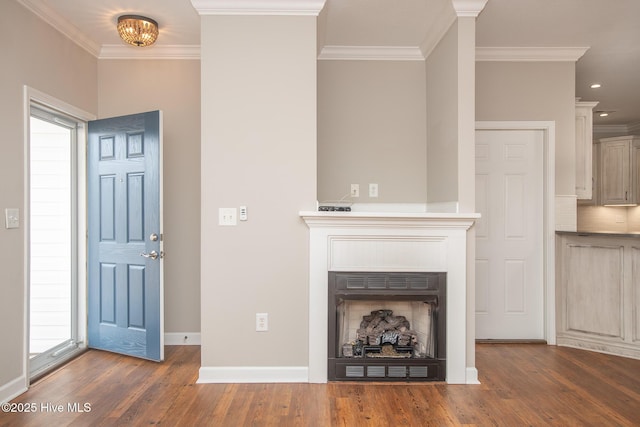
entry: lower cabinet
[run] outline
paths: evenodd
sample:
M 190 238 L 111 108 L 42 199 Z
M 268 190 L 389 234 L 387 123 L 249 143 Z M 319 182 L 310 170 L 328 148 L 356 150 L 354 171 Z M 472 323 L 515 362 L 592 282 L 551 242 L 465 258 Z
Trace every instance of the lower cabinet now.
M 590 235 L 585 236 L 561 233 L 557 235 L 556 289 L 557 307 L 557 344 L 631 357 L 640 359 L 640 238 Z

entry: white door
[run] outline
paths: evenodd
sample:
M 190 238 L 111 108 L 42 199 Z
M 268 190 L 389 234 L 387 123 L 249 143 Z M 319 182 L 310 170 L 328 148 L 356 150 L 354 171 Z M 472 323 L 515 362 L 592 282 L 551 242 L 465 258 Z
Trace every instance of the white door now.
M 476 339 L 544 339 L 543 219 L 544 207 L 544 178 L 543 174 L 544 158 L 544 130 L 477 130 L 476 135 L 476 208 L 482 215 L 476 226 Z

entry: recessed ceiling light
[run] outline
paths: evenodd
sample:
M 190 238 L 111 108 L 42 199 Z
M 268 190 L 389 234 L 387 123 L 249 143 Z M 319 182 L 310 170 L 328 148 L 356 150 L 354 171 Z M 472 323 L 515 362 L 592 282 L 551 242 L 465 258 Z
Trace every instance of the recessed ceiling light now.
M 612 110 L 607 111 L 603 110 L 597 110 L 593 112 L 600 117 L 606 117 L 615 112 L 616 111 L 610 111 Z
M 605 117 L 609 116 L 609 113 L 607 112 L 603 112 L 599 113 L 600 118 L 601 117 Z
M 594 89 L 602 87 L 601 86 L 601 84 L 599 83 L 594 83 L 590 85 L 590 88 Z

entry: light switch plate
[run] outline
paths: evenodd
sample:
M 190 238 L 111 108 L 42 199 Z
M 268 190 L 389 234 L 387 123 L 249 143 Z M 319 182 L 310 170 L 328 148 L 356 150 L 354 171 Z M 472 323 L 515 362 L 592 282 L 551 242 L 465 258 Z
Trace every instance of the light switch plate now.
M 237 225 L 237 208 L 219 208 L 219 225 L 224 226 L 233 226 Z
M 19 228 L 20 224 L 19 213 L 19 209 L 15 208 L 6 208 L 5 211 L 5 225 L 7 229 L 10 229 Z

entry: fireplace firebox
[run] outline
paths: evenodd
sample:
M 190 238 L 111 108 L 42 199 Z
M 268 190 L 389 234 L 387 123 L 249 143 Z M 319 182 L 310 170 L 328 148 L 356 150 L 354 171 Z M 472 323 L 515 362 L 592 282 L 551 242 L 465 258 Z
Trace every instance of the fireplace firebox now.
M 396 272 L 329 272 L 328 343 L 328 381 L 444 381 L 446 373 L 446 273 Z

